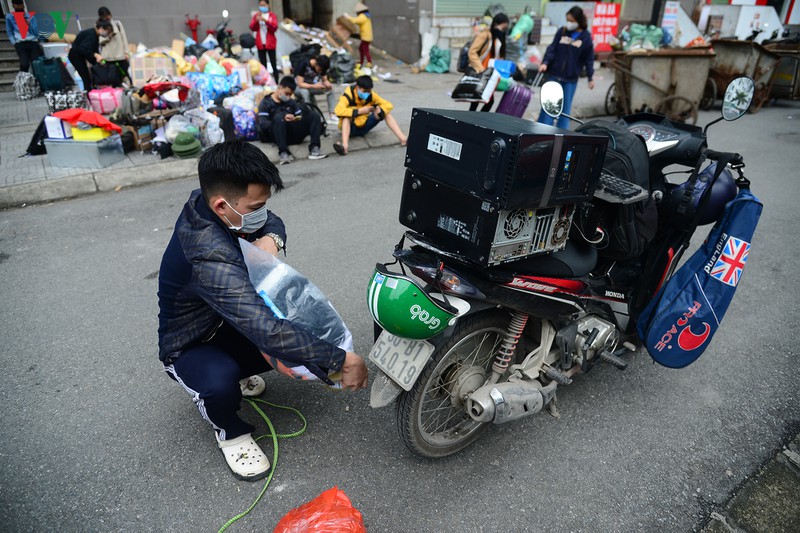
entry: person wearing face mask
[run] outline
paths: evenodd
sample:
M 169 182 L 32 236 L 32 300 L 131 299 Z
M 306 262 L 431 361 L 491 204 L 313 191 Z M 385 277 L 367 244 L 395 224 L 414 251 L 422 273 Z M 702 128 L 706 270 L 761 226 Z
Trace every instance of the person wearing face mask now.
M 316 160 L 327 157 L 320 151 L 320 141 L 322 129 L 321 118 L 318 113 L 310 112 L 305 113 L 293 96 L 296 89 L 296 81 L 290 76 L 286 76 L 280 80 L 278 87 L 272 94 L 263 98 L 258 107 L 258 121 L 259 137 L 262 142 L 272 142 L 276 144 L 279 150 L 279 165 L 291 163 L 294 159 L 287 147 L 291 144 L 300 144 L 307 136 L 311 137 L 309 147 L 309 159 Z
M 594 89 L 593 73 L 594 55 L 591 33 L 587 30 L 587 22 L 583 10 L 577 6 L 573 6 L 566 14 L 566 24 L 557 30 L 553 41 L 547 48 L 539 70 L 541 72 L 546 72 L 548 81 L 556 81 L 561 84 L 564 90 L 563 113 L 567 114 L 571 113 L 571 106 L 581 71 L 585 66 L 588 77 L 589 90 Z M 555 120 L 541 110 L 538 120 L 540 123 L 552 125 Z M 564 129 L 568 129 L 570 120 L 562 115 L 558 120 L 557 126 Z
M 269 2 L 266 0 L 259 0 L 258 5 L 258 12 L 254 14 L 249 27 L 251 31 L 255 32 L 256 46 L 260 62 L 267 67 L 267 55 L 272 69 L 272 74 L 275 80 L 279 79 L 280 75 L 278 71 L 276 53 L 277 42 L 276 33 L 278 29 L 278 20 L 276 14 L 271 11 Z
M 120 21 L 113 18 L 110 10 L 106 7 L 100 7 L 98 10 L 99 19 L 107 21 L 111 24 L 112 28 L 109 34 L 105 37 L 101 37 L 99 41 L 100 49 L 100 53 L 106 63 L 111 64 L 119 71 L 123 78 L 127 78 L 130 82 L 129 65 L 129 45 L 124 27 Z
M 98 19 L 94 27 L 83 30 L 79 32 L 71 46 L 68 56 L 69 60 L 80 76 L 83 81 L 84 91 L 90 91 L 93 87 L 91 74 L 87 62 L 92 65 L 104 60 L 99 53 L 99 42 L 100 38 L 107 38 L 113 30 L 112 23 L 106 20 Z
M 339 119 L 339 128 L 341 129 L 342 139 L 333 144 L 335 151 L 341 156 L 347 155 L 350 136 L 364 136 L 382 121 L 384 121 L 400 142 L 401 147 L 407 145 L 407 136 L 403 133 L 395 119 L 391 114 L 393 107 L 392 103 L 380 97 L 373 89 L 373 79 L 369 76 L 361 76 L 356 79 L 355 84 L 345 89 L 335 109 L 335 113 Z
M 466 74 L 476 75 L 486 70 L 491 59 L 501 59 L 505 57 L 506 41 L 506 35 L 509 24 L 509 17 L 502 12 L 494 16 L 490 27 L 484 27 L 473 40 L 468 52 L 469 64 Z M 489 112 L 494 102 L 493 97 L 482 107 L 481 112 Z M 477 110 L 479 102 L 472 102 L 470 106 L 470 111 Z
M 319 339 L 288 321 L 277 318 L 253 288 L 239 243 L 240 237 L 275 255 L 285 248 L 286 233 L 283 221 L 266 207 L 271 195 L 284 187 L 277 168 L 258 147 L 242 141 L 231 141 L 214 145 L 203 154 L 198 163 L 200 189 L 192 192 L 175 224 L 173 234 L 163 255 L 158 277 L 159 328 L 159 357 L 168 375 L 190 394 L 201 415 L 210 425 L 228 466 L 237 478 L 252 481 L 268 476 L 271 464 L 251 435 L 254 427 L 237 416 L 242 398 L 260 395 L 265 389 L 264 380 L 258 375 L 271 369 L 262 353 L 281 360 L 331 371 L 340 371 L 343 388 L 357 390 L 368 386 L 367 368 L 362 358 Z

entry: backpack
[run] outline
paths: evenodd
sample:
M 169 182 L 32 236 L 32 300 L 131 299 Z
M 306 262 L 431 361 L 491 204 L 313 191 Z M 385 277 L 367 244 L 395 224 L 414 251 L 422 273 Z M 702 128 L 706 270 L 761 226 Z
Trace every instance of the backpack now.
M 45 120 L 43 117 L 34 133 L 28 146 L 25 155 L 34 156 L 39 155 L 43 155 L 47 153 L 46 147 L 44 141 L 47 137 L 47 130 Z
M 250 49 L 256 46 L 255 38 L 251 32 L 245 32 L 240 35 L 239 39 L 239 43 L 243 49 Z
M 629 205 L 598 203 L 600 210 L 600 224 L 604 229 L 609 239 L 608 246 L 597 251 L 601 257 L 617 261 L 636 258 L 643 253 L 647 245 L 655 236 L 658 225 L 658 209 L 652 197 Z M 625 127 L 615 123 L 601 120 L 595 120 L 582 125 L 575 130 L 581 133 L 605 136 L 609 138 L 603 169 L 613 175 L 640 186 L 647 191 L 651 190 L 649 171 L 649 158 L 645 143 L 641 137 L 632 133 Z
M 351 83 L 355 82 L 355 60 L 352 55 L 346 52 L 336 52 L 331 55 L 331 65 L 328 74 L 330 81 L 334 83 Z
M 705 242 L 694 254 L 656 294 L 637 320 L 637 331 L 651 357 L 658 363 L 670 368 L 682 368 L 692 363 L 705 351 L 718 328 L 731 302 L 747 261 L 753 237 L 763 206 L 748 188 L 742 188 L 734 200 L 727 204 L 723 214 L 709 234 Z
M 41 95 L 41 91 L 38 83 L 33 75 L 27 72 L 18 72 L 15 78 L 13 86 L 17 100 L 29 100 L 37 97 Z
M 469 40 L 461 49 L 459 55 L 457 66 L 457 71 L 461 73 L 466 73 L 469 66 L 469 50 L 474 40 Z
M 298 103 L 302 110 L 303 114 L 315 114 L 319 115 L 321 122 L 321 137 L 328 137 L 327 126 L 328 126 L 327 121 L 325 115 L 317 105 L 300 100 Z

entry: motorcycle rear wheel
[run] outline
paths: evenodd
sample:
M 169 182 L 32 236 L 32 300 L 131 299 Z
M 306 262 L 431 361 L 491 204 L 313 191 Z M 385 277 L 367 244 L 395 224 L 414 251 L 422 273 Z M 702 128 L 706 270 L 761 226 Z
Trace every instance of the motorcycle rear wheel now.
M 494 312 L 474 315 L 460 322 L 449 340 L 433 353 L 431 359 L 410 391 L 402 393 L 398 399 L 396 417 L 400 437 L 411 451 L 426 458 L 442 458 L 453 454 L 472 444 L 488 424 L 474 421 L 466 412 L 461 397 L 472 390 L 465 389 L 464 381 L 475 383 L 474 379 L 457 381 L 469 373 L 474 376 L 481 369 L 485 378 L 490 375 L 492 362 L 509 324 L 508 314 Z

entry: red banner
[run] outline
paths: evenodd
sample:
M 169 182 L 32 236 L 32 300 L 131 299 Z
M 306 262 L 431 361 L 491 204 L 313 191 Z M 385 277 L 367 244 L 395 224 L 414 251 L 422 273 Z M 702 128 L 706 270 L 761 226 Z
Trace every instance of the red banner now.
M 597 3 L 595 7 L 591 30 L 595 51 L 606 52 L 611 51 L 610 43 L 610 38 L 616 35 L 618 31 L 621 4 Z

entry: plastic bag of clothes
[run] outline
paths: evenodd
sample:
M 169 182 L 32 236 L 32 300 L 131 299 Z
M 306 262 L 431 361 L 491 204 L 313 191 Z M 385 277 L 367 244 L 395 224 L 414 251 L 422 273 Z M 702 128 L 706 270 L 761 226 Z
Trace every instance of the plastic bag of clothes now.
M 235 135 L 237 139 L 249 141 L 253 141 L 258 139 L 258 134 L 256 122 L 256 112 L 251 108 L 247 108 L 238 106 L 234 106 L 231 110 L 233 115 Z
M 174 143 L 177 136 L 181 133 L 188 133 L 199 139 L 200 135 L 200 129 L 197 125 L 193 124 L 188 117 L 179 114 L 170 118 L 165 127 L 165 134 L 166 140 L 170 143 Z
M 367 533 L 361 513 L 353 507 L 351 502 L 344 492 L 335 487 L 324 492 L 313 500 L 291 510 L 278 523 L 273 533 L 294 533 L 298 532 L 313 533 L 339 532 L 344 533 Z
M 184 116 L 194 125 L 198 127 L 200 132 L 200 142 L 206 147 L 225 141 L 224 133 L 220 125 L 220 118 L 217 116 L 202 109 L 196 108 L 184 112 Z
M 195 86 L 202 96 L 203 101 L 215 100 L 226 95 L 238 93 L 241 89 L 241 85 L 238 73 L 234 73 L 228 76 L 220 76 L 197 72 L 188 72 L 186 76 Z
M 625 46 L 626 50 L 644 49 L 649 50 L 656 49 L 660 47 L 664 37 L 664 33 L 662 29 L 652 25 L 648 26 L 637 24 L 632 24 L 629 30 L 630 39 Z
M 288 321 L 318 338 L 341 348 L 346 351 L 353 351 L 353 337 L 343 321 L 322 291 L 304 276 L 278 258 L 248 242 L 240 239 L 240 245 L 251 282 L 255 290 L 273 312 L 277 318 Z M 296 365 L 264 355 L 276 370 L 295 379 L 312 381 L 321 380 L 332 384 L 331 378 L 326 375 L 322 369 L 313 365 Z
M 426 72 L 435 73 L 444 73 L 449 72 L 449 69 L 451 57 L 449 49 L 441 49 L 435 45 L 431 47 L 429 56 L 430 58 L 428 64 L 425 69 Z

